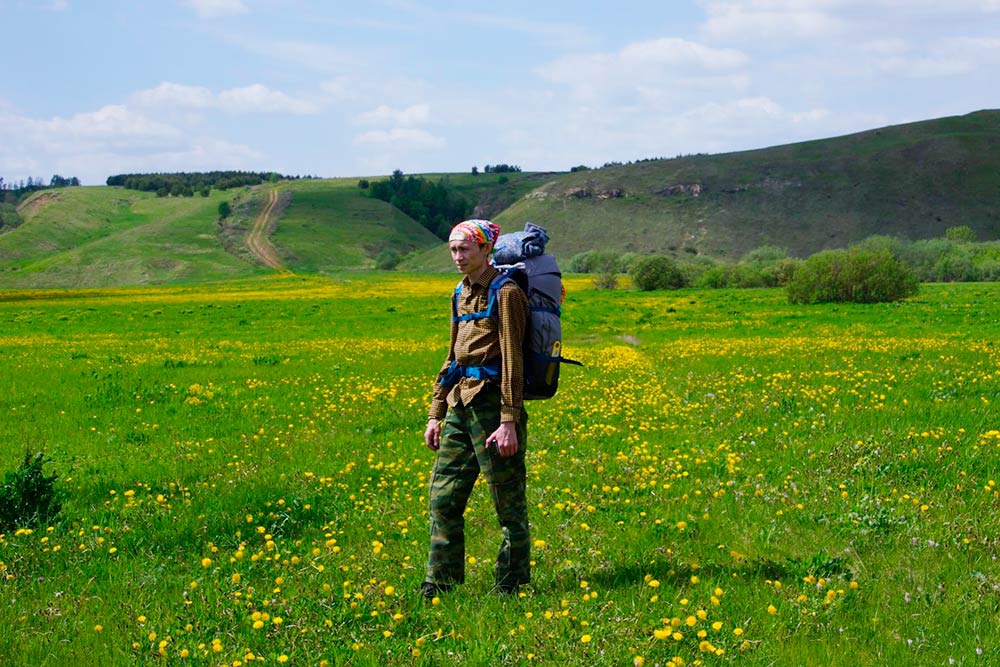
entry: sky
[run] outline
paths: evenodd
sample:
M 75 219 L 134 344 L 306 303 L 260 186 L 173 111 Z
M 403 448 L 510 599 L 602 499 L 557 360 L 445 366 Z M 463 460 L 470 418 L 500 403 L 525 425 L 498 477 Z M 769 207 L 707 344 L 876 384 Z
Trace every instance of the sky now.
M 112 174 L 235 169 L 328 177 L 379 176 L 400 168 L 404 173 L 463 172 L 493 164 L 517 165 L 525 171 L 566 171 L 572 167 L 687 154 L 747 150 L 1000 107 L 1000 0 L 607 0 L 470 2 L 423 0 L 319 1 L 287 0 L 0 0 L 0 29 L 4 66 L 0 82 L 0 176 L 10 181 L 77 176 L 84 185 L 101 185 Z

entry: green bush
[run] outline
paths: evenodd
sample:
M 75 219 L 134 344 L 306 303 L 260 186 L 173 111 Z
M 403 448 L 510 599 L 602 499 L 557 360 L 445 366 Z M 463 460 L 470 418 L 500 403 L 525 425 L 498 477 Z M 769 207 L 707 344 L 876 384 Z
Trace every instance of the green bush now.
M 49 523 L 61 510 L 62 493 L 55 487 L 56 475 L 45 476 L 42 468 L 47 459 L 39 452 L 33 456 L 26 451 L 24 461 L 16 470 L 4 472 L 3 484 L 0 488 L 0 531 L 8 531 L 15 528 L 36 526 Z
M 395 250 L 387 249 L 380 252 L 375 258 L 375 268 L 379 270 L 394 270 L 402 260 L 403 256 Z
M 574 255 L 567 264 L 567 271 L 575 273 L 618 273 L 626 271 L 623 265 L 623 256 L 616 251 L 596 250 L 590 250 Z
M 807 259 L 795 272 L 787 287 L 787 295 L 790 302 L 801 304 L 832 302 L 846 302 L 869 303 L 896 301 L 916 294 L 918 290 L 918 280 L 912 269 L 887 251 L 843 250 L 831 250 L 818 253 Z
M 637 260 L 631 269 L 630 274 L 634 284 L 639 290 L 646 291 L 664 289 L 677 289 L 686 286 L 685 277 L 674 260 L 668 257 L 660 255 L 653 255 Z

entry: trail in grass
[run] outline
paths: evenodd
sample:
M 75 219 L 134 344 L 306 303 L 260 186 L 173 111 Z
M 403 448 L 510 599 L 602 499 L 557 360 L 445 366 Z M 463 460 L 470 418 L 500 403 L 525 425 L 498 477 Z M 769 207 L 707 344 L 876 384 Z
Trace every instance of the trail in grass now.
M 246 240 L 247 247 L 258 260 L 267 266 L 278 271 L 288 271 L 280 259 L 277 251 L 269 237 L 277 223 L 274 217 L 274 212 L 279 200 L 277 189 L 270 189 L 268 203 L 254 222 Z

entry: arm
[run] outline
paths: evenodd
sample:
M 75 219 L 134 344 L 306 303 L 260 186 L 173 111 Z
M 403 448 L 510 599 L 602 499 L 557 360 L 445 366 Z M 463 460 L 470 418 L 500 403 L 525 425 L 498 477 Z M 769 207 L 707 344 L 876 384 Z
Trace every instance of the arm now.
M 435 380 L 432 395 L 432 401 L 429 409 L 427 426 L 424 436 L 426 446 L 435 452 L 440 447 L 440 439 L 441 423 L 447 411 L 447 404 L 446 400 L 447 392 L 440 384 L 440 378 L 447 370 L 455 357 L 454 348 L 457 335 L 457 322 L 451 322 L 449 351 L 445 361 Z
M 522 290 L 514 284 L 508 284 L 501 289 L 498 296 L 499 320 L 499 330 L 501 354 L 501 426 L 487 438 L 487 445 L 494 444 L 500 456 L 510 456 L 516 454 L 519 447 L 515 427 L 519 419 L 523 405 L 523 344 L 528 314 L 527 298 Z

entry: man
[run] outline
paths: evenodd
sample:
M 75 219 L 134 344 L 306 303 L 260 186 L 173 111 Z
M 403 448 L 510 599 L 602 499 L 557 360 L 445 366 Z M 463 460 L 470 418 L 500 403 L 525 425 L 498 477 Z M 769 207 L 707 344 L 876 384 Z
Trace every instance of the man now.
M 464 581 L 465 551 L 464 512 L 475 481 L 481 472 L 488 483 L 502 535 L 495 571 L 496 590 L 505 594 L 516 594 L 520 585 L 530 582 L 530 550 L 525 483 L 526 413 L 523 406 L 523 369 L 522 346 L 528 315 L 527 295 L 513 282 L 505 282 L 496 293 L 496 315 L 485 316 L 490 303 L 490 285 L 500 272 L 488 262 L 501 228 L 489 221 L 471 219 L 454 226 L 449 238 L 451 256 L 463 278 L 453 298 L 453 313 L 448 358 L 435 380 L 424 444 L 437 453 L 430 485 L 430 541 L 426 575 L 420 592 L 429 599 Z

